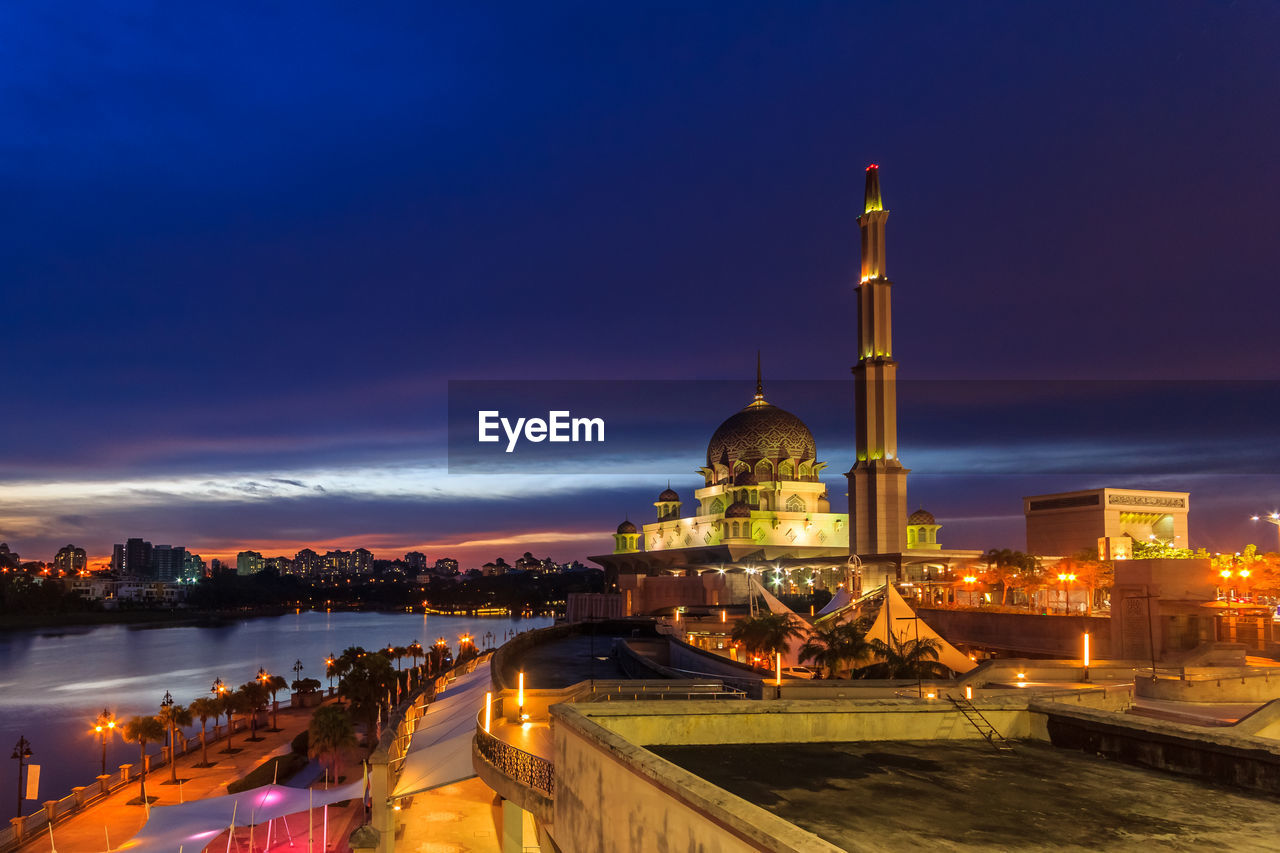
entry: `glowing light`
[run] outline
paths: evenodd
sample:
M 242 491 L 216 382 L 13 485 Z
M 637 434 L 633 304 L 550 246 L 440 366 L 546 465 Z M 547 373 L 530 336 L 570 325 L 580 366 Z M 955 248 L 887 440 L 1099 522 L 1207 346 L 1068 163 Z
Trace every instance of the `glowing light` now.
M 780 652 L 775 653 L 775 661 L 776 669 L 775 684 L 780 687 L 781 681 L 781 655 Z
M 1090 664 L 1090 636 L 1088 632 L 1085 632 L 1083 636 L 1083 665 L 1086 669 Z
M 524 702 L 524 691 L 525 675 L 523 671 L 520 671 L 518 675 L 518 704 L 522 709 Z
M 486 733 L 490 733 L 491 717 L 491 712 L 492 692 L 486 692 L 485 697 L 484 722 L 483 728 Z
M 872 163 L 866 167 L 866 171 L 870 171 L 873 170 L 878 169 L 878 164 Z
M 965 688 L 965 696 L 966 700 L 972 700 L 973 696 L 972 687 L 967 685 Z

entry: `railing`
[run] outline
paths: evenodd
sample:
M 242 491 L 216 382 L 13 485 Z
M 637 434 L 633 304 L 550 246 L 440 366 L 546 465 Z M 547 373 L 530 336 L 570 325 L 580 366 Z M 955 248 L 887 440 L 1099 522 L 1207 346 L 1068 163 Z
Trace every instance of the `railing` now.
M 541 792 L 550 797 L 554 797 L 554 776 L 552 763 L 545 759 L 523 751 L 505 742 L 484 730 L 482 725 L 478 722 L 475 740 L 476 747 L 480 754 L 501 773 L 517 782 Z
M 0 830 L 0 853 L 8 853 L 29 842 L 51 822 L 56 826 L 64 819 L 97 803 L 106 797 L 129 785 L 136 784 L 143 771 L 138 764 L 125 765 L 102 780 L 96 779 L 91 783 L 58 800 L 45 801 L 40 809 L 22 817 L 18 826 L 12 821 Z M 144 765 L 149 776 L 168 763 L 169 748 L 163 746 L 160 753 L 147 754 Z M 189 738 L 180 732 L 177 744 L 179 757 L 201 749 L 199 735 Z M 209 729 L 206 743 L 211 745 L 227 737 L 228 725 L 224 723 Z M 235 733 L 249 732 L 251 726 L 246 717 L 234 720 Z
M 602 702 L 632 700 L 678 700 L 701 699 L 746 699 L 746 693 L 727 686 L 719 682 L 696 684 L 682 684 L 678 682 L 668 685 L 656 685 L 643 683 L 638 687 L 622 685 L 614 685 L 603 688 L 594 687 L 573 696 L 568 700 L 576 703 L 587 702 Z

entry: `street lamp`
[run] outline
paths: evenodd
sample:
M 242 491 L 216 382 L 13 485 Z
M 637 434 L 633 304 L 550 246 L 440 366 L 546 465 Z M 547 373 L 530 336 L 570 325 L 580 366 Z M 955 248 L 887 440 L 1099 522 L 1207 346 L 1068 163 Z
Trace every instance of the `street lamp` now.
M 304 669 L 304 666 L 300 660 L 301 659 L 296 659 L 293 667 L 292 668 L 295 674 L 295 683 L 299 682 L 301 673 Z
M 967 595 L 970 607 L 974 605 L 972 585 L 976 582 L 977 578 L 973 575 L 968 575 L 963 578 L 963 580 L 966 585 Z
M 105 765 L 106 759 L 106 737 L 113 732 L 116 726 L 116 722 L 114 716 L 109 710 L 104 708 L 95 721 L 94 731 L 99 735 L 101 742 L 101 775 L 106 775 Z
M 1064 595 L 1064 603 L 1063 610 L 1064 614 L 1069 613 L 1069 584 L 1076 579 L 1075 573 L 1063 573 L 1058 575 L 1058 579 L 1063 583 Z
M 211 692 L 216 698 L 220 698 L 225 693 L 227 689 L 222 679 L 217 677 L 211 686 Z
M 17 808 L 16 815 L 19 819 L 22 815 L 23 783 L 23 772 L 26 760 L 33 755 L 30 742 L 23 736 L 21 736 L 13 752 L 11 758 L 18 761 Z
M 326 664 L 326 672 L 329 679 L 329 692 L 331 696 L 333 693 L 333 681 L 334 675 L 335 657 L 334 653 L 330 653 L 325 662 Z

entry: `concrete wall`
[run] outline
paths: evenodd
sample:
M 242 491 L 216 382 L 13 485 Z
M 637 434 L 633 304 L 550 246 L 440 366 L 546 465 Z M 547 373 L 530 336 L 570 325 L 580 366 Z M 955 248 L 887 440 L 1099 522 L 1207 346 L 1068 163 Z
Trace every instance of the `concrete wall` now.
M 762 850 L 792 853 L 838 853 L 839 848 L 719 788 L 600 727 L 575 710 L 562 707 L 556 710 L 556 792 L 551 836 L 563 853 L 646 853 L 652 851 L 711 853 L 745 853 Z
M 1245 672 L 1217 677 L 1197 677 L 1194 670 L 1188 671 L 1186 680 L 1174 678 L 1158 678 L 1154 680 L 1149 676 L 1136 676 L 1137 695 L 1147 698 L 1192 702 L 1252 702 L 1263 703 L 1280 698 L 1280 667 L 1275 671 L 1266 670 Z
M 1207 729 L 1162 721 L 1046 703 L 1033 705 L 1035 713 L 1044 717 L 1046 730 L 1053 745 L 1060 748 L 1075 749 L 1131 764 L 1271 794 L 1280 794 L 1280 744 L 1253 737 L 1241 737 L 1225 729 Z
M 1111 623 L 1109 617 L 1094 617 L 991 612 L 976 610 L 938 610 L 921 607 L 915 611 L 930 626 L 953 645 L 971 645 L 1022 654 L 1041 655 L 1066 658 L 1079 658 L 1082 654 L 1082 636 L 1087 630 L 1090 634 L 1092 656 L 1101 659 L 1111 655 Z

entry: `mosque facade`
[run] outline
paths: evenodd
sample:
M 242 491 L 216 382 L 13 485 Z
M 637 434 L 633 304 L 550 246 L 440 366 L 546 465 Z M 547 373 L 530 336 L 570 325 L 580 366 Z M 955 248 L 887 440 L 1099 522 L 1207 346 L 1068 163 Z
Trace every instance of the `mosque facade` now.
M 745 598 L 747 574 L 772 571 L 793 589 L 814 586 L 833 588 L 840 583 L 879 585 L 885 577 L 909 583 L 912 576 L 951 572 L 954 563 L 976 560 L 978 552 L 944 550 L 938 539 L 939 525 L 933 515 L 922 509 L 907 515 L 907 470 L 897 454 L 896 367 L 892 345 L 891 285 L 885 270 L 885 225 L 888 215 L 881 196 L 878 165 L 867 167 L 863 214 L 859 218 L 862 258 L 860 279 L 856 287 L 858 311 L 858 363 L 853 367 L 856 423 L 856 458 L 847 474 L 849 512 L 833 512 L 813 434 L 800 418 L 767 400 L 758 361 L 754 398 L 717 427 L 708 444 L 704 464 L 696 470 L 703 482 L 687 503 L 670 485 L 656 496 L 652 521 L 638 524 L 628 518 L 616 527 L 613 553 L 590 558 L 604 567 L 609 582 L 630 595 L 651 588 L 639 598 L 646 604 L 730 604 Z

